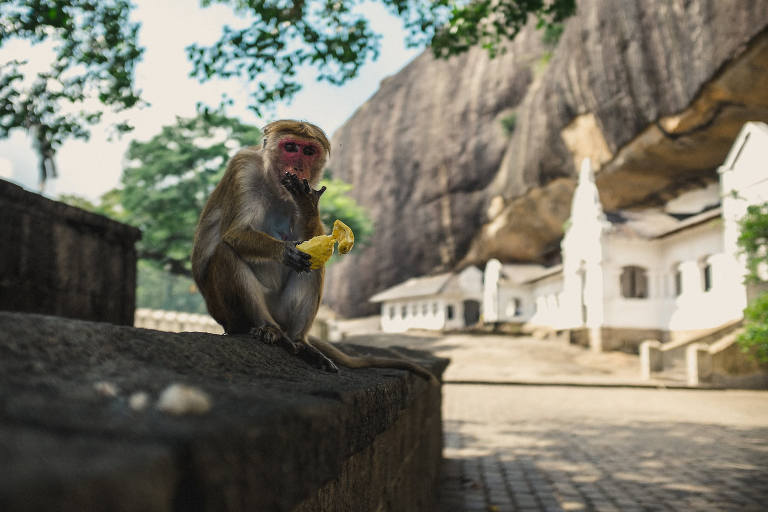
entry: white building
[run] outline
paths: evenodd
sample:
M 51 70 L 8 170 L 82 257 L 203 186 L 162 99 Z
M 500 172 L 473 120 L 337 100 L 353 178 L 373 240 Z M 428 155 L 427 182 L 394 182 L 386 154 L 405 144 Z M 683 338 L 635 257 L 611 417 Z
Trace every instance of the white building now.
M 381 327 L 384 332 L 403 332 L 410 329 L 440 330 L 460 328 L 476 324 L 480 318 L 480 304 L 483 292 L 483 272 L 475 267 L 468 267 L 459 273 L 446 273 L 432 276 L 413 278 L 373 296 L 369 301 L 381 304 Z
M 583 163 L 573 200 L 569 227 L 561 243 L 563 265 L 548 269 L 533 266 L 505 265 L 491 259 L 485 269 L 483 310 L 485 321 L 523 321 L 531 325 L 571 331 L 571 338 L 600 350 L 620 349 L 633 350 L 645 339 L 671 340 L 740 319 L 747 302 L 746 288 L 743 283 L 744 267 L 736 241 L 739 233 L 738 221 L 744 214 L 748 205 L 768 201 L 768 124 L 746 123 L 719 171 L 720 183 L 686 193 L 661 208 L 604 213 L 589 161 Z

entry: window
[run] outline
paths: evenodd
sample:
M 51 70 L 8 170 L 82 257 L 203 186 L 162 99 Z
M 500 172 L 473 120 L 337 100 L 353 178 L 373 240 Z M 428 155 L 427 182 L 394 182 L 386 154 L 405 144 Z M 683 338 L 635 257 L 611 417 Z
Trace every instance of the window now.
M 621 295 L 626 298 L 648 298 L 648 283 L 647 272 L 645 268 L 637 266 L 627 266 L 622 268 L 622 272 L 620 278 Z
M 454 306 L 452 305 L 447 305 L 446 308 L 446 317 L 448 320 L 452 320 L 454 317 Z
M 427 316 L 428 312 L 428 305 L 426 302 L 422 304 L 422 314 L 423 316 Z
M 506 307 L 506 315 L 509 317 L 516 317 L 522 315 L 522 300 L 516 297 L 511 299 L 508 303 Z
M 702 277 L 702 281 L 703 291 L 707 292 L 712 289 L 712 265 L 705 259 L 700 263 Z
M 401 308 L 401 318 L 406 318 L 407 316 L 407 309 L 406 305 L 402 305 Z
M 396 310 L 395 306 L 390 306 L 389 309 L 389 318 L 392 319 L 394 318 L 396 314 Z
M 433 315 L 437 315 L 439 310 L 439 306 L 437 302 L 434 302 L 432 305 L 432 311 Z
M 682 272 L 679 264 L 674 266 L 674 296 L 677 297 L 682 294 Z

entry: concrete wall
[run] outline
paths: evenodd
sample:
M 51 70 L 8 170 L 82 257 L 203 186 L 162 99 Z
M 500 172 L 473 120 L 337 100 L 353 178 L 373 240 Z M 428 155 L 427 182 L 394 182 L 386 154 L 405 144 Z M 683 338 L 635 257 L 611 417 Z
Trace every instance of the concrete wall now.
M 458 297 L 438 296 L 432 296 L 383 302 L 381 310 L 381 328 L 383 332 L 394 333 L 401 333 L 411 329 L 439 330 L 460 328 L 464 327 L 464 309 L 462 299 Z M 453 317 L 448 319 L 448 309 L 449 305 L 453 311 Z
M 737 342 L 727 343 L 728 342 L 709 347 L 708 352 L 711 357 L 711 372 L 708 381 L 717 386 L 736 388 L 761 389 L 768 389 L 768 363 L 760 363 L 751 355 L 744 352 Z
M 188 313 L 184 312 L 138 308 L 135 312 L 134 326 L 140 328 L 144 328 L 170 332 L 205 332 L 215 334 L 223 334 L 224 331 L 221 325 L 208 315 Z
M 737 339 L 742 330 L 738 329 L 709 345 L 705 343 L 694 343 L 686 347 L 685 360 L 687 383 L 692 386 L 709 385 L 719 387 L 753 389 L 768 389 L 768 363 L 756 361 L 754 352 L 746 353 L 738 343 Z
M 640 344 L 644 341 L 650 339 L 654 339 L 661 340 L 665 339 L 665 332 L 657 329 L 646 329 L 616 328 L 604 327 L 600 330 L 601 342 L 601 349 L 604 351 L 618 350 L 631 353 L 638 353 Z
M 0 239 L 2 243 L 0 254 L 0 310 L 31 312 L 129 325 L 133 325 L 136 279 L 136 253 L 134 245 L 141 235 L 137 229 L 27 191 L 15 185 L 0 179 Z
M 606 253 L 611 255 L 604 267 L 605 325 L 610 327 L 640 329 L 653 328 L 668 331 L 680 331 L 712 328 L 741 317 L 745 291 L 740 279 L 732 279 L 729 260 L 723 252 L 723 223 L 718 218 L 705 224 L 654 241 L 631 239 L 613 238 L 607 240 Z M 622 268 L 631 264 L 647 269 L 648 289 L 648 298 L 626 298 L 621 296 L 620 279 Z M 712 288 L 705 292 L 703 285 L 702 266 L 705 261 L 711 266 Z M 680 268 L 682 280 L 682 293 L 677 297 L 674 287 L 675 271 Z
M 532 295 L 535 299 L 534 310 L 535 312 L 529 322 L 533 325 L 540 326 L 548 326 L 556 329 L 560 329 L 571 326 L 563 325 L 560 302 L 562 298 L 563 288 L 563 277 L 561 273 L 545 278 L 535 282 L 532 286 Z
M 434 510 L 442 448 L 441 387 L 404 370 L 340 368 L 337 374 L 316 369 L 280 347 L 255 342 L 251 336 L 221 336 L 203 333 L 172 333 L 38 315 L 0 312 L 0 474 L 0 511 L 80 511 L 167 512 L 180 511 L 420 512 Z M 161 405 L 160 395 L 176 382 L 206 395 L 207 406 L 175 413 Z M 423 353 L 398 349 L 440 376 L 449 362 Z M 343 350 L 399 357 L 390 350 L 342 345 Z

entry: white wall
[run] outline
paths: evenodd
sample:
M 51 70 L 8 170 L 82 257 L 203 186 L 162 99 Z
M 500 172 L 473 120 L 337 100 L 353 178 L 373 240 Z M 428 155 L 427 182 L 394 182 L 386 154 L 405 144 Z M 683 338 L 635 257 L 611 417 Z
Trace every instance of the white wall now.
M 499 289 L 498 296 L 499 321 L 510 322 L 525 322 L 529 321 L 535 312 L 535 304 L 530 287 L 524 286 L 506 286 Z M 520 308 L 516 315 L 515 300 L 520 301 Z
M 716 220 L 685 230 L 662 239 L 654 241 L 613 238 L 607 239 L 605 254 L 610 255 L 604 265 L 605 325 L 611 327 L 636 328 L 653 328 L 673 331 L 711 328 L 741 317 L 742 306 L 739 298 L 745 293 L 741 282 L 729 278 L 728 261 L 723 252 L 722 221 Z M 621 296 L 620 279 L 622 268 L 631 265 L 647 268 L 648 286 L 648 298 L 626 298 Z M 705 262 L 711 266 L 712 287 L 708 292 L 703 289 L 703 269 Z M 675 271 L 677 266 L 681 268 L 682 290 L 680 296 L 675 296 Z
M 404 332 L 410 329 L 438 330 L 464 327 L 464 315 L 462 299 L 431 296 L 409 300 L 382 302 L 381 317 L 381 325 L 382 331 L 392 333 Z M 453 308 L 453 319 L 447 319 L 447 309 L 450 304 Z M 394 317 L 391 313 L 391 308 L 394 308 Z
M 505 320 L 501 316 L 503 312 L 499 302 L 500 280 L 502 265 L 498 259 L 490 259 L 485 266 L 483 276 L 483 288 L 482 311 L 483 321 L 487 323 L 492 323 Z
M 562 292 L 559 296 L 559 305 L 558 328 L 598 327 L 604 323 L 604 279 L 602 270 L 604 255 L 604 241 L 609 224 L 605 217 L 589 159 L 585 159 L 582 163 L 577 187 L 574 193 L 571 209 L 570 226 L 564 236 L 561 246 L 563 257 L 563 277 Z
M 563 288 L 563 278 L 562 273 L 536 281 L 532 286 L 532 295 L 535 299 L 534 307 L 535 311 L 529 322 L 533 325 L 549 326 L 558 329 L 563 328 L 563 317 L 561 308 L 561 304 Z
M 743 258 L 739 253 L 737 241 L 739 234 L 739 222 L 746 212 L 749 205 L 757 205 L 768 201 L 768 125 L 761 123 L 747 123 L 740 133 L 723 165 L 719 169 L 723 203 L 724 235 L 724 251 L 739 263 L 733 270 L 739 278 L 746 272 Z

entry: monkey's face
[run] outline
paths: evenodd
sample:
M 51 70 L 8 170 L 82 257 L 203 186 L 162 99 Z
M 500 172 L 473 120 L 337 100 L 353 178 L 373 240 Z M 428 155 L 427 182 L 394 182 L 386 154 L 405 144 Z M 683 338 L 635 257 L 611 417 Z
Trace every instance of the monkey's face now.
M 319 170 L 324 163 L 324 153 L 322 147 L 318 143 L 311 139 L 307 139 L 291 135 L 280 139 L 278 146 L 278 167 L 280 174 L 287 172 L 293 173 L 300 179 L 305 179 L 312 183 L 314 182 L 314 178 L 319 174 Z

